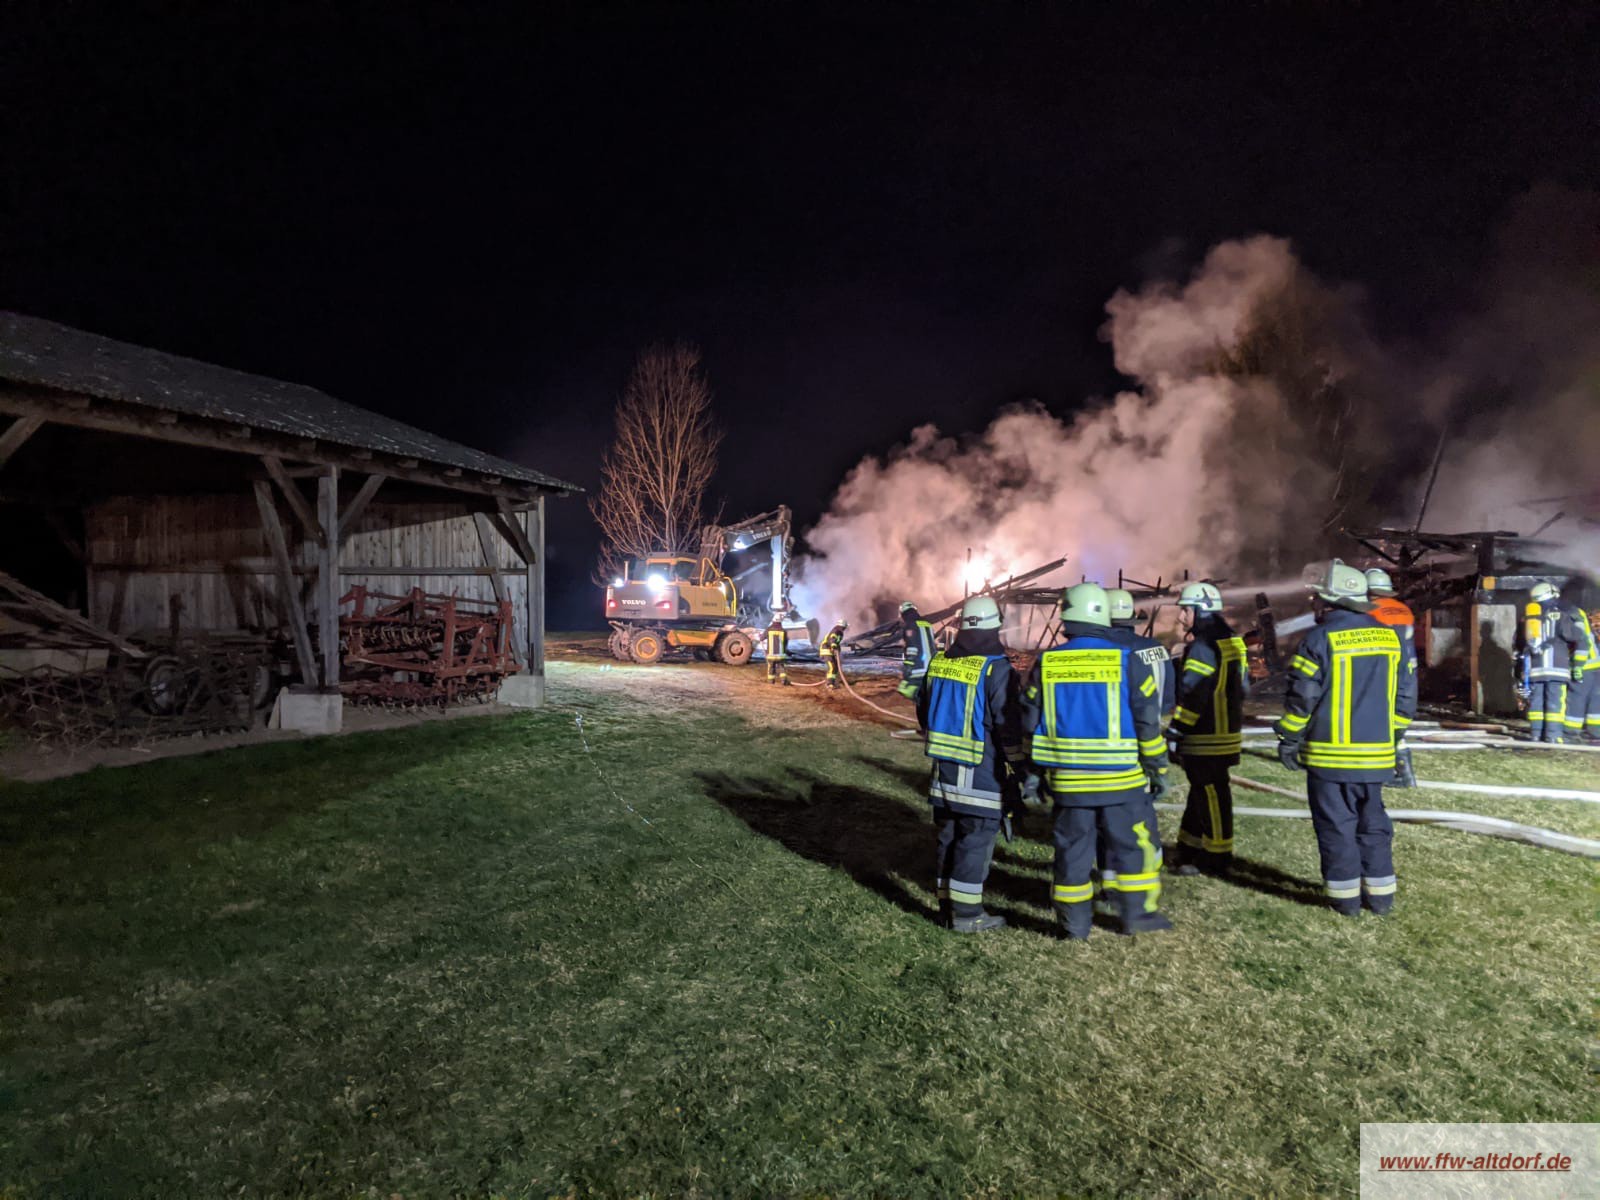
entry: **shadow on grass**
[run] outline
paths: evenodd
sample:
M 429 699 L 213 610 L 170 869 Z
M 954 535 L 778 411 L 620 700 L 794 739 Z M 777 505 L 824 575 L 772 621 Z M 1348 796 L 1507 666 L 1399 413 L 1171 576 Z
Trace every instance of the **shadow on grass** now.
M 1219 877 L 1223 882 L 1265 895 L 1319 908 L 1326 906 L 1320 883 L 1295 876 L 1267 864 L 1235 857 L 1228 872 Z
M 935 845 L 933 829 L 927 817 L 900 799 L 867 789 L 843 785 L 802 770 L 790 768 L 782 779 L 711 772 L 696 773 L 708 796 L 756 832 L 813 861 L 845 870 L 852 878 L 903 911 L 931 922 L 938 916 L 932 891 Z M 1054 935 L 1054 925 L 1019 906 L 1037 907 L 1048 899 L 1048 881 L 1015 874 L 1000 863 L 1002 843 L 985 888 L 987 907 L 1006 916 L 1009 924 L 1038 933 Z M 903 878 L 926 880 L 922 888 L 908 888 Z

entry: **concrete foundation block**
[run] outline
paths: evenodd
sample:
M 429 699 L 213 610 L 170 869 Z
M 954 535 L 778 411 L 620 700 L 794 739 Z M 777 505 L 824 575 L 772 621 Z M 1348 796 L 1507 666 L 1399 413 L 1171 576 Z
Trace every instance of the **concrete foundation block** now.
M 503 681 L 498 694 L 498 703 L 517 708 L 539 708 L 545 703 L 545 675 L 522 672 L 507 678 Z
M 278 695 L 268 726 L 311 735 L 337 734 L 342 730 L 343 696 L 336 692 L 331 693 L 296 691 L 285 687 Z

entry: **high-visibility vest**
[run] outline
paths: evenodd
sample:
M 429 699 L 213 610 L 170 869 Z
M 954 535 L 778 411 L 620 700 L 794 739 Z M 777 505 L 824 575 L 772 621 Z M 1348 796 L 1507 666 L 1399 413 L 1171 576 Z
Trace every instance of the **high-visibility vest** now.
M 1105 790 L 1144 785 L 1140 749 L 1129 697 L 1128 649 L 1099 638 L 1077 638 L 1066 647 L 1044 652 L 1039 661 L 1040 713 L 1032 737 L 1032 759 L 1037 763 L 1075 777 L 1084 772 L 1096 773 L 1087 781 Z M 1156 687 L 1153 675 L 1147 679 L 1153 696 Z
M 770 660 L 781 660 L 786 659 L 788 638 L 786 630 L 779 628 L 770 628 L 766 631 L 767 641 L 767 648 L 766 657 Z
M 926 754 L 930 758 L 974 766 L 982 762 L 986 747 L 987 699 L 983 682 L 992 663 L 1005 660 L 1003 656 L 969 656 L 950 658 L 942 652 L 935 654 L 928 668 L 926 685 L 928 689 Z

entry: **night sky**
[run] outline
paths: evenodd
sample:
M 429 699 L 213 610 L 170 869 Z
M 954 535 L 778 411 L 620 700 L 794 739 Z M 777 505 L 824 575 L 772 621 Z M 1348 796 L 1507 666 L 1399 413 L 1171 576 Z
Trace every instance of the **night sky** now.
M 1003 402 L 1034 396 L 1061 412 L 1119 385 L 1098 331 L 1113 290 L 1191 266 L 1215 240 L 1260 231 L 1289 236 L 1314 273 L 1367 286 L 1374 323 L 1388 336 L 1424 337 L 1464 301 L 1509 201 L 1537 181 L 1600 186 L 1600 9 L 1591 4 L 921 5 L 523 5 L 500 12 L 474 5 L 395 6 L 185 5 L 86 4 L 7 4 L 0 45 L 0 305 L 119 338 L 301 383 L 593 487 L 615 396 L 642 344 L 681 337 L 701 345 L 727 437 L 716 495 L 730 520 L 787 501 L 808 524 L 852 464 L 932 420 L 951 433 L 981 429 Z M 552 510 L 552 627 L 598 626 L 598 597 L 588 583 L 595 535 L 581 499 Z

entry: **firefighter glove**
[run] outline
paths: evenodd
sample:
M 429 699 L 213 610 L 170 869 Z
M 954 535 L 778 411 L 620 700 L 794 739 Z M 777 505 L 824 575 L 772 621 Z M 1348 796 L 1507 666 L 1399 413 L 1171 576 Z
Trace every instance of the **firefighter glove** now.
M 1297 771 L 1304 769 L 1300 759 L 1301 741 L 1284 739 L 1279 741 L 1277 749 L 1279 761 L 1287 768 Z
M 1159 801 L 1171 791 L 1172 787 L 1169 775 L 1168 768 L 1164 765 L 1159 766 L 1147 765 L 1145 771 L 1149 786 L 1149 790 L 1154 800 Z
M 1020 798 L 1026 805 L 1038 805 L 1043 803 L 1041 776 L 1036 772 L 1030 770 L 1022 773 L 1020 779 Z
M 1578 663 L 1573 663 L 1571 667 L 1571 680 L 1575 683 L 1580 683 L 1583 681 L 1585 670 L 1584 664 Z

